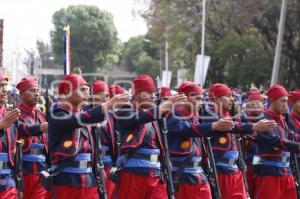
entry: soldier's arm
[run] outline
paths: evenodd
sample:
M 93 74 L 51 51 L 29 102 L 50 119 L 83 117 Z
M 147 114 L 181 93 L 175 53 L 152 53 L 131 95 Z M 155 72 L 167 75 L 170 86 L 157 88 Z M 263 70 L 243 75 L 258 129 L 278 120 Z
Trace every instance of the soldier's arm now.
M 66 111 L 62 109 L 57 109 L 52 111 L 50 116 L 49 119 L 49 126 L 55 130 L 62 132 L 68 132 L 77 128 L 78 128 L 92 124 L 99 123 L 97 122 L 102 122 L 105 118 L 104 114 L 102 113 L 103 109 L 101 106 L 97 106 L 97 107 L 84 111 L 70 114 Z
M 300 152 L 300 143 L 298 142 L 294 142 L 287 139 L 281 139 L 280 137 L 273 133 L 268 131 L 269 132 L 258 133 L 256 139 L 257 142 L 265 145 L 269 145 L 271 147 L 276 147 L 280 149 L 288 151 L 297 153 Z
M 188 121 L 183 119 L 179 119 L 172 117 L 168 117 L 167 120 L 167 127 L 170 134 L 182 137 L 202 137 L 209 136 L 212 130 L 212 123 L 192 124 L 192 123 Z
M 137 126 L 141 124 L 145 124 L 151 122 L 155 120 L 154 109 L 155 108 L 148 109 L 144 109 L 139 111 L 135 111 L 134 109 L 127 107 L 128 108 L 124 107 L 126 108 L 119 109 L 115 114 L 119 127 L 120 128 L 130 129 Z
M 24 122 L 18 121 L 15 125 L 18 131 L 18 135 L 21 136 L 38 136 L 42 134 L 42 132 L 40 130 L 40 124 L 29 124 Z

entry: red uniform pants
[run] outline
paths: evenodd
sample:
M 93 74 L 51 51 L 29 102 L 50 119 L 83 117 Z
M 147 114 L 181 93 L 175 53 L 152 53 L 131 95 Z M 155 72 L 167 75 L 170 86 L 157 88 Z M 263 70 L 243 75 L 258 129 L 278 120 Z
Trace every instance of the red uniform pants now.
M 24 186 L 23 199 L 45 199 L 47 191 L 45 190 L 40 181 L 39 174 L 23 174 L 23 180 Z
M 255 195 L 254 199 L 271 199 L 269 198 L 276 199 L 297 199 L 296 190 L 294 179 L 292 176 L 257 176 L 256 185 Z
M 0 192 L 0 199 L 18 199 L 17 193 L 17 189 L 14 187 L 10 187 L 12 188 L 9 188 L 4 191 Z
M 175 198 L 178 199 L 211 199 L 211 192 L 210 187 L 208 183 L 203 183 L 205 184 L 181 184 L 180 183 L 178 192 L 175 193 Z
M 218 174 L 218 176 L 220 187 L 222 198 L 223 199 L 247 199 L 247 194 L 245 188 L 245 186 L 243 180 L 243 176 L 241 171 L 238 171 L 240 172 L 229 174 Z
M 105 186 L 106 185 L 108 199 L 114 199 L 115 197 L 115 190 L 116 186 L 115 185 L 109 178 L 110 168 L 105 168 L 106 178 Z
M 65 186 L 54 186 L 52 192 L 52 199 L 93 199 L 99 199 L 99 195 L 97 189 L 97 187 L 83 187 Z
M 166 183 L 161 182 L 159 177 L 152 177 L 140 175 L 129 173 L 125 171 L 121 171 L 120 181 L 118 185 L 117 190 L 118 199 L 166 199 L 168 198 L 166 188 Z
M 251 198 L 254 198 L 255 188 L 256 184 L 255 182 L 256 178 L 256 174 L 253 171 L 251 164 L 248 164 L 247 167 L 247 173 L 246 171 L 248 185 L 249 187 L 249 194 Z

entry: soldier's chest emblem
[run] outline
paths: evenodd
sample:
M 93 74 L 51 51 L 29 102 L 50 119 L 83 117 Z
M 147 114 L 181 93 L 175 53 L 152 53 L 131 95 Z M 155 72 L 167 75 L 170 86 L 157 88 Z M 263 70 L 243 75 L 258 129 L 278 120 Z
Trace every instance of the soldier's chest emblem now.
M 72 146 L 73 142 L 69 140 L 68 140 L 63 143 L 63 147 L 68 148 Z
M 18 141 L 22 143 L 23 146 L 25 143 L 25 139 L 23 138 L 19 139 Z
M 190 141 L 186 140 L 182 142 L 181 142 L 180 146 L 182 149 L 186 149 L 190 147 L 191 144 Z
M 225 137 L 220 137 L 219 140 L 218 140 L 220 144 L 225 144 L 227 142 L 227 138 Z
M 133 134 L 129 134 L 126 139 L 126 142 L 128 142 L 132 140 L 133 138 Z

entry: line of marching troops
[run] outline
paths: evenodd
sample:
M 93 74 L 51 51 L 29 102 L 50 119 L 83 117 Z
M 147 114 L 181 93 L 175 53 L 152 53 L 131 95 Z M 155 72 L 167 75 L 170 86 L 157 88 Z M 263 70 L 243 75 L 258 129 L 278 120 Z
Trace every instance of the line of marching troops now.
M 36 77 L 24 77 L 16 86 L 20 93 L 18 107 L 11 109 L 6 109 L 8 79 L 0 73 L 0 198 L 22 198 L 26 199 L 45 198 L 82 198 L 91 199 L 95 198 L 124 199 L 202 198 L 243 199 L 249 198 L 264 199 L 296 199 L 300 189 L 296 182 L 297 168 L 292 170 L 291 159 L 300 155 L 300 90 L 289 92 L 280 85 L 274 85 L 267 92 L 269 104 L 265 109 L 261 94 L 257 92 L 249 92 L 245 111 L 237 117 L 235 113 L 237 103 L 232 89 L 221 83 L 214 84 L 205 92 L 201 87 L 187 80 L 179 86 L 176 95 L 172 95 L 171 90 L 167 88 L 161 88 L 159 102 L 156 98 L 157 88 L 152 78 L 146 75 L 139 75 L 133 81 L 133 91 L 131 95 L 117 85 L 108 86 L 105 82 L 98 80 L 89 85 L 80 75 L 73 74 L 65 75 L 58 87 L 59 97 L 45 114 L 38 109 L 37 104 L 41 93 Z M 20 142 L 23 146 L 21 155 L 16 152 Z M 18 168 L 22 164 L 22 177 L 21 184 Z M 23 161 L 16 161 L 21 157 Z

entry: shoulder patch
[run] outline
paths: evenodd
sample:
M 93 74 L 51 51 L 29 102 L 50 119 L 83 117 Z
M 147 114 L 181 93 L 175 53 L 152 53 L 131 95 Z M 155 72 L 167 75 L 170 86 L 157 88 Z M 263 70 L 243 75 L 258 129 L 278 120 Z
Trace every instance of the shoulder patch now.
M 132 140 L 133 136 L 133 134 L 129 134 L 126 139 L 126 142 L 128 142 Z

